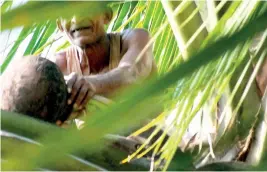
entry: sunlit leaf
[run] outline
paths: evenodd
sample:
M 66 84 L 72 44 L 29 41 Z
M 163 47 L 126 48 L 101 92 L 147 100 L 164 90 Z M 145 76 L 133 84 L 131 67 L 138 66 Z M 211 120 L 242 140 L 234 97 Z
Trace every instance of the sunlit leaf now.
M 7 12 L 2 15 L 2 28 L 3 30 L 12 28 L 18 26 L 22 25 L 27 26 L 34 23 L 44 22 L 48 20 L 55 20 L 60 16 L 64 18 L 69 18 L 73 16 L 73 14 L 80 15 L 86 13 L 87 16 L 93 16 L 99 14 L 105 10 L 108 1 L 102 1 L 97 2 L 91 1 L 86 2 L 68 1 L 58 1 L 54 2 L 50 1 L 29 1 L 28 3 L 22 6 L 16 8 Z M 49 12 L 53 10 L 53 13 Z

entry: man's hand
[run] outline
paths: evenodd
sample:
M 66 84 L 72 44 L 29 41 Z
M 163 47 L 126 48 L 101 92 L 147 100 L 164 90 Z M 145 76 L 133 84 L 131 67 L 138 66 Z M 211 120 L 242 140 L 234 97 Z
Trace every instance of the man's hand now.
M 74 104 L 74 108 L 79 110 L 84 108 L 87 103 L 93 96 L 95 92 L 95 89 L 93 85 L 86 79 L 82 76 L 80 76 L 76 73 L 72 73 L 69 75 L 64 77 L 67 85 L 68 91 L 68 92 L 70 95 L 68 100 L 68 104 Z

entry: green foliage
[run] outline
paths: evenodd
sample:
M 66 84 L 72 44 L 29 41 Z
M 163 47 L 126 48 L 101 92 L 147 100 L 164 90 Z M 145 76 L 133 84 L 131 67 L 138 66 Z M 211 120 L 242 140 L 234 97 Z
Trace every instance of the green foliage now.
M 2 5 L 1 6 L 1 14 L 2 14 L 8 11 L 11 7 L 13 3 L 13 1 L 4 1 Z
M 121 26 L 125 16 L 126 20 L 127 18 L 127 14 L 129 11 L 130 5 L 131 7 L 131 2 L 127 2 L 125 3 L 124 3 L 120 5 L 118 13 L 115 24 L 114 25 L 112 30 L 116 30 Z
M 48 20 L 55 20 L 60 16 L 64 18 L 70 18 L 73 14 L 80 15 L 84 14 L 93 16 L 98 14 L 104 11 L 107 3 L 107 1 L 103 2 L 92 2 L 94 1 L 89 2 L 61 1 L 52 2 L 50 1 L 29 1 L 28 3 L 13 10 L 7 12 L 2 15 L 2 28 L 3 30 L 11 28 L 18 26 L 27 26 L 37 22 L 43 22 Z
M 80 131 L 73 127 L 65 131 L 45 123 L 39 122 L 35 120 L 2 111 L 2 129 L 28 137 L 40 142 L 43 146 L 39 147 L 24 145 L 14 151 L 3 164 L 3 169 L 35 169 L 39 167 L 52 167 L 55 162 L 64 163 L 66 154 L 73 153 L 78 153 L 86 147 L 86 152 L 91 153 L 100 152 L 105 145 L 102 138 L 108 133 L 125 133 L 149 117 L 154 117 L 160 106 L 165 105 L 165 109 L 160 118 L 156 119 L 150 126 L 143 130 L 156 126 L 155 130 L 148 140 L 159 131 L 159 126 L 165 124 L 165 119 L 171 111 L 176 110 L 175 119 L 166 127 L 166 131 L 174 130 L 167 142 L 163 144 L 163 137 L 165 133 L 152 145 L 148 145 L 144 153 L 141 146 L 130 158 L 141 157 L 150 149 L 154 156 L 160 152 L 161 156 L 154 162 L 155 168 L 164 162 L 163 170 L 167 170 L 168 166 L 173 170 L 190 168 L 193 159 L 188 153 L 183 162 L 180 161 L 181 157 L 177 150 L 182 137 L 192 120 L 198 112 L 203 111 L 207 105 L 210 112 L 216 115 L 215 109 L 218 102 L 227 89 L 236 69 L 246 60 L 251 39 L 255 34 L 266 30 L 267 22 L 266 3 L 250 1 L 240 2 L 233 2 L 232 5 L 218 22 L 210 33 L 202 34 L 203 29 L 206 33 L 205 21 L 198 16 L 198 8 L 194 6 L 193 2 L 187 2 L 183 1 L 176 4 L 162 1 L 129 1 L 122 3 L 112 2 L 111 6 L 116 5 L 117 11 L 111 27 L 113 31 L 119 31 L 129 28 L 145 28 L 151 33 L 151 43 L 154 43 L 153 52 L 160 74 L 160 78 L 145 82 L 142 86 L 133 87 L 120 94 L 108 108 L 100 107 L 102 110 L 85 117 L 86 126 Z M 26 49 L 24 54 L 40 53 L 48 48 L 55 40 L 54 35 L 57 31 L 55 21 L 58 16 L 69 17 L 74 13 L 81 15 L 95 15 L 104 10 L 103 2 L 30 2 L 16 9 L 2 13 L 2 29 L 10 29 L 20 25 L 24 27 L 1 67 L 3 72 L 13 57 L 21 43 L 29 34 L 33 35 Z M 225 2 L 223 0 L 214 10 L 219 11 Z M 70 44 L 64 42 L 57 50 L 64 48 Z M 232 98 L 237 93 L 233 90 L 232 95 L 228 97 L 231 104 Z M 5 2 L 3 8 L 8 9 L 11 4 Z M 172 8 L 168 15 L 166 10 L 168 5 Z M 176 36 L 179 31 L 186 36 Z M 105 165 L 100 163 L 104 159 L 98 158 L 98 164 Z M 190 55 L 185 57 L 183 51 Z M 246 66 L 242 72 L 246 73 Z M 18 155 L 25 155 L 22 159 Z M 250 65 L 249 60 L 245 64 Z M 236 87 L 241 86 L 237 82 Z M 96 102 L 92 104 L 99 106 Z M 183 163 L 177 165 L 175 162 Z M 122 96 L 124 101 L 120 100 Z
M 30 28 L 24 27 L 19 36 L 15 42 L 13 46 L 5 59 L 5 60 L 1 66 L 1 73 L 4 72 L 4 71 L 14 56 L 17 50 L 21 43 L 32 31 L 33 29 L 34 31 L 34 28 Z

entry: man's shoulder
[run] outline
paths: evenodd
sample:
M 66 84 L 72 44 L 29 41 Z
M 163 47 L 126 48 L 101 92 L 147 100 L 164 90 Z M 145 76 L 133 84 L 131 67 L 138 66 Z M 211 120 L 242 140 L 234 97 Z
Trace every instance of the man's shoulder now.
M 137 46 L 146 45 L 148 42 L 150 38 L 149 32 L 147 30 L 140 28 L 137 28 L 133 29 L 129 29 L 125 30 L 121 33 L 122 41 L 122 48 L 123 50 L 127 50 L 130 46 Z
M 66 59 L 66 50 L 61 50 L 63 51 L 56 52 L 54 55 L 54 57 L 56 64 L 61 65 L 59 64 L 65 63 Z
M 130 39 L 131 38 L 136 37 L 140 38 L 149 37 L 149 32 L 147 30 L 140 28 L 136 28 L 132 29 L 127 29 L 122 32 L 121 31 L 122 38 L 126 39 Z
M 108 35 L 119 35 L 123 38 L 121 39 L 128 39 L 132 37 L 141 37 L 146 36 L 144 37 L 149 37 L 150 34 L 149 33 L 146 29 L 140 28 L 136 28 L 132 29 L 127 29 L 120 32 L 109 32 Z
M 66 71 L 67 64 L 66 55 L 66 50 L 61 50 L 63 51 L 60 51 L 54 54 L 54 58 L 55 62 L 62 72 L 65 73 Z
M 66 50 L 65 49 L 58 52 L 55 53 L 54 56 L 57 60 L 58 57 L 59 59 L 66 58 Z

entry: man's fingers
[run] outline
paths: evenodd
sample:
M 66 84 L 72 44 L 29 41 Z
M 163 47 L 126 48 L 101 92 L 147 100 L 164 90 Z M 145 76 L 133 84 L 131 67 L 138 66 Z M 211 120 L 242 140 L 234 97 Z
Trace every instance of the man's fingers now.
M 84 107 L 82 106 L 81 105 L 82 101 L 86 98 L 88 92 L 88 88 L 85 83 L 81 88 L 79 92 L 79 96 L 77 97 L 76 101 L 75 101 L 79 109 L 82 108 Z
M 74 108 L 80 108 L 78 109 L 84 108 L 84 107 L 89 100 L 94 94 L 94 90 L 95 90 L 94 86 L 90 83 L 86 81 L 84 77 L 80 76 L 75 73 L 71 73 L 70 75 L 64 77 L 64 80 L 65 78 L 68 89 L 68 91 L 70 94 L 68 101 L 68 104 L 74 104 Z
M 64 80 L 65 79 L 68 91 L 68 93 L 71 93 L 72 91 L 73 86 L 75 83 L 78 77 L 77 73 L 73 73 L 75 72 L 71 73 L 70 75 L 66 76 L 64 76 Z
M 68 104 L 70 104 L 75 101 L 76 98 L 77 100 L 77 94 L 79 94 L 79 90 L 80 90 L 84 83 L 83 80 L 81 80 L 79 81 L 74 83 L 73 87 L 72 88 L 71 95 L 68 101 Z
M 85 99 L 82 101 L 80 107 L 85 107 L 86 105 L 93 96 L 94 96 L 95 92 L 91 91 L 88 91 L 88 92 Z

